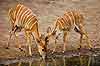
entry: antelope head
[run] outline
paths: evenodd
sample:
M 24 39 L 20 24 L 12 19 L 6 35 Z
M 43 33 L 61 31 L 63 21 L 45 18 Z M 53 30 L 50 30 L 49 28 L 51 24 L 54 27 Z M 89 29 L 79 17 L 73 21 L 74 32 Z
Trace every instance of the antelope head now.
M 60 32 L 58 35 L 56 30 L 52 30 L 50 26 L 47 28 L 47 33 L 44 39 L 46 46 L 50 43 L 50 45 L 53 41 L 53 44 L 56 44 L 57 41 L 60 34 Z
M 38 48 L 38 50 L 43 59 L 47 58 L 47 52 L 48 54 L 47 47 L 50 37 L 55 37 L 54 41 L 55 40 L 58 39 L 58 35 L 56 35 L 56 31 L 52 31 L 51 27 L 48 27 L 47 30 L 47 34 L 45 35 L 46 34 L 41 34 L 40 39 L 36 41 L 39 43 Z
M 48 40 L 48 42 L 50 37 L 51 37 L 55 40 L 58 40 L 58 38 L 60 34 L 61 33 L 57 33 L 57 30 L 54 29 L 53 31 L 52 28 L 49 26 L 47 29 L 47 34 L 45 40 Z
M 38 38 L 37 41 L 39 44 L 36 46 L 38 46 L 38 50 L 40 54 L 43 59 L 46 59 L 47 55 L 47 47 L 45 43 L 44 36 L 42 33 L 39 40 Z

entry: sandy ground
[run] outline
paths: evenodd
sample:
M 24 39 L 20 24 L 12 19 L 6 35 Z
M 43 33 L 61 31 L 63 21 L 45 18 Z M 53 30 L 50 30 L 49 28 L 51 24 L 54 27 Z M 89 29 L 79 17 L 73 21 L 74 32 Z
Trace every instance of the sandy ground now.
M 84 23 L 85 25 L 84 26 L 86 31 L 87 31 L 91 42 L 94 46 L 99 48 L 100 46 L 100 24 L 99 20 L 100 16 L 100 0 L 0 0 L 0 57 L 3 58 L 14 57 L 19 56 L 24 54 L 24 53 L 19 51 L 16 47 L 16 43 L 15 43 L 13 38 L 11 42 L 10 43 L 10 48 L 9 50 L 5 49 L 4 49 L 6 45 L 8 37 L 9 37 L 10 24 L 9 23 L 8 16 L 8 12 L 9 8 L 14 7 L 19 3 L 21 3 L 27 6 L 32 9 L 33 12 L 37 17 L 39 21 L 39 29 L 41 33 L 46 33 L 46 30 L 48 26 L 53 26 L 55 21 L 57 17 L 63 15 L 63 12 L 64 14 L 65 10 L 69 10 L 69 9 L 73 10 L 77 10 L 84 15 L 85 18 Z M 79 39 L 79 35 L 73 31 L 71 32 L 70 33 L 69 39 L 68 41 L 68 45 L 70 48 L 74 48 L 74 46 L 78 46 Z M 25 50 L 27 50 L 27 45 L 25 40 L 24 37 L 23 33 L 21 33 L 19 39 L 21 40 L 20 43 Z M 34 43 L 33 46 L 33 52 L 37 50 L 36 47 L 35 43 L 33 42 Z M 62 47 L 62 41 L 60 41 L 59 43 L 58 41 L 58 46 Z M 62 35 L 61 38 L 59 39 L 62 39 Z M 59 47 L 58 48 L 59 50 Z

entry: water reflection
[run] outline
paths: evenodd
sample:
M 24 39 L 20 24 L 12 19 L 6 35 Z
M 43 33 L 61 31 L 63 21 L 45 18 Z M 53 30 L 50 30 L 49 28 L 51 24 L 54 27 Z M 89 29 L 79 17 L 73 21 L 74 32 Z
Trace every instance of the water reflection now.
M 46 59 L 48 60 L 44 60 L 38 59 L 40 60 L 31 61 L 31 60 L 27 62 L 22 62 L 22 61 L 15 63 L 7 65 L 4 66 L 90 66 L 91 62 L 91 57 L 87 56 L 81 56 L 77 57 L 79 56 L 75 57 L 69 57 L 69 58 L 64 56 L 62 57 L 52 58 Z

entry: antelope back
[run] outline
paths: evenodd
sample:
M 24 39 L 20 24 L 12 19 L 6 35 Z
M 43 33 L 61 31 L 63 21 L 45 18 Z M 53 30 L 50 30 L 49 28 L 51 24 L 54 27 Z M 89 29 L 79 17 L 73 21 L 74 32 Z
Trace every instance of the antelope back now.
M 56 23 L 60 30 L 65 30 L 70 31 L 71 29 L 79 24 L 82 24 L 83 22 L 83 15 L 81 14 L 77 11 L 66 11 L 63 16 L 59 17 L 56 21 Z

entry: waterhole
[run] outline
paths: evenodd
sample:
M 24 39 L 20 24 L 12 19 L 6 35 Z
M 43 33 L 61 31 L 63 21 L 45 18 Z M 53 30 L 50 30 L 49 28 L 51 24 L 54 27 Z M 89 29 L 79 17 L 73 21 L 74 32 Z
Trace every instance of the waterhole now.
M 53 58 L 49 58 L 45 60 L 43 60 L 40 58 L 27 58 L 26 60 L 26 58 L 14 60 L 9 60 L 2 62 L 0 66 L 96 66 L 100 65 L 100 58 L 99 60 L 100 56 L 88 56 L 84 55 L 86 56 L 80 56 L 68 57 L 64 56 Z

